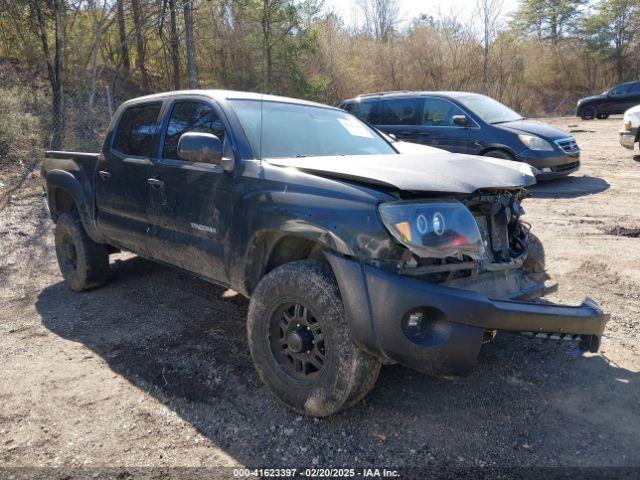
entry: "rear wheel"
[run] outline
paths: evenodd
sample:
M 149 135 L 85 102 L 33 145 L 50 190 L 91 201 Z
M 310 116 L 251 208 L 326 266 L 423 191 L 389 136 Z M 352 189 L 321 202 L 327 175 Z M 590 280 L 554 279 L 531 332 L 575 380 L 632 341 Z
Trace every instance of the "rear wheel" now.
M 260 377 L 274 396 L 284 404 L 298 413 L 320 417 L 331 415 L 360 401 L 374 386 L 380 370 L 380 361 L 361 350 L 353 341 L 344 316 L 344 311 L 336 281 L 329 267 L 319 262 L 309 261 L 300 261 L 286 264 L 272 271 L 261 280 L 252 296 L 248 314 L 248 342 L 255 367 Z
M 594 106 L 585 106 L 581 111 L 580 117 L 584 120 L 591 120 L 597 117 L 598 115 L 598 111 L 596 107 Z
M 61 214 L 58 219 L 55 231 L 55 244 L 57 258 L 60 270 L 67 285 L 72 291 L 81 291 L 97 287 L 105 283 L 108 279 L 109 261 L 106 247 L 93 241 L 87 234 L 76 211 L 74 210 L 70 212 Z
M 492 149 L 484 153 L 483 156 L 491 157 L 496 158 L 508 160 L 514 160 L 514 157 L 509 153 L 503 150 L 496 149 Z

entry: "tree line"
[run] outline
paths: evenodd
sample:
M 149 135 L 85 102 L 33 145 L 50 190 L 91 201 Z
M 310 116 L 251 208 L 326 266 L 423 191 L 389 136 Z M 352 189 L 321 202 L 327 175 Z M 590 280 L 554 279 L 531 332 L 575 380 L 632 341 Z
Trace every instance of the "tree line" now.
M 256 91 L 306 98 L 331 104 L 359 93 L 388 90 L 465 90 L 485 93 L 524 113 L 533 115 L 570 112 L 579 96 L 601 91 L 617 82 L 640 78 L 640 2 L 636 0 L 522 0 L 514 14 L 505 17 L 501 0 L 477 0 L 474 22 L 465 21 L 454 14 L 442 15 L 427 11 L 408 22 L 400 22 L 401 4 L 396 0 L 355 0 L 359 14 L 355 23 L 347 24 L 320 0 L 0 0 L 0 61 L 10 65 L 24 84 L 47 89 L 51 99 L 51 116 L 59 118 L 65 93 L 85 91 L 91 97 L 108 85 L 117 99 L 158 91 L 187 88 L 223 88 Z M 57 126 L 50 143 L 59 144 L 62 127 Z

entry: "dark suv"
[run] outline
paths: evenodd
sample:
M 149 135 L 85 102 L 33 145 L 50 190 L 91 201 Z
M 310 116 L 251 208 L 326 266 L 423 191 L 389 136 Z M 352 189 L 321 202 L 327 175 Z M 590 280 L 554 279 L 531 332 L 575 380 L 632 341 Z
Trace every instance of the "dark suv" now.
M 600 95 L 592 96 L 581 99 L 577 102 L 577 109 L 576 114 L 584 120 L 590 120 L 596 118 L 601 119 L 605 119 L 612 114 L 622 114 L 627 110 L 635 106 L 640 104 L 640 81 L 634 81 L 618 85 L 604 92 Z
M 484 95 L 462 92 L 390 92 L 364 95 L 341 102 L 339 106 L 401 140 L 434 146 L 454 152 L 494 157 L 525 162 L 538 169 L 537 179 L 548 179 L 569 174 L 578 170 L 580 165 L 580 151 L 573 137 L 564 131 L 540 122 L 528 120 L 499 102 Z

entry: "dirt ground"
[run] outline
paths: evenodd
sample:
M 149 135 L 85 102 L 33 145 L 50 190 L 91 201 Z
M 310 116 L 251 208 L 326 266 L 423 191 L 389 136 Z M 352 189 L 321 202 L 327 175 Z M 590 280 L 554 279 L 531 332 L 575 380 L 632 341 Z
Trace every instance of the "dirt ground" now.
M 599 354 L 582 354 L 575 346 L 539 342 L 503 333 L 483 348 L 477 369 L 470 376 L 454 381 L 427 377 L 399 366 L 385 366 L 375 389 L 360 405 L 323 421 L 299 416 L 281 407 L 262 387 L 251 363 L 245 339 L 246 300 L 208 283 L 130 255 L 112 257 L 112 282 L 104 288 L 78 295 L 65 289 L 55 261 L 52 224 L 44 212 L 37 168 L 3 171 L 0 183 L 0 467 L 59 466 L 77 468 L 120 467 L 293 467 L 364 466 L 387 467 L 417 466 L 447 471 L 501 467 L 565 466 L 640 466 L 640 218 L 640 160 L 617 144 L 618 119 L 584 122 L 565 117 L 550 122 L 572 131 L 582 149 L 582 169 L 571 177 L 532 187 L 533 197 L 525 201 L 526 218 L 546 246 L 548 270 L 561 287 L 550 299 L 578 303 L 588 294 L 612 314 Z

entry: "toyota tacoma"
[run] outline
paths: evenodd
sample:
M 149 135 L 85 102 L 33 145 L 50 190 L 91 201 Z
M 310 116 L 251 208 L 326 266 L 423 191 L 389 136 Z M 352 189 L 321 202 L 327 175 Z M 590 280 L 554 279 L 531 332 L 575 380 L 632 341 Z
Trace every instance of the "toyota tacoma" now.
M 342 110 L 311 102 L 251 93 L 201 90 L 157 94 L 124 102 L 115 113 L 100 153 L 47 151 L 42 168 L 48 210 L 55 224 L 55 246 L 61 274 L 71 291 L 84 291 L 104 284 L 109 278 L 109 255 L 122 250 L 185 270 L 208 281 L 235 290 L 250 299 L 247 322 L 248 346 L 259 377 L 278 400 L 299 413 L 324 417 L 359 402 L 375 384 L 382 364 L 398 363 L 428 374 L 455 376 L 473 369 L 482 344 L 501 331 L 520 333 L 530 337 L 575 342 L 584 350 L 596 352 L 608 316 L 590 299 L 575 307 L 540 300 L 553 289 L 545 272 L 543 247 L 522 219 L 526 187 L 536 182 L 531 166 L 517 162 L 417 148 L 398 143 Z

